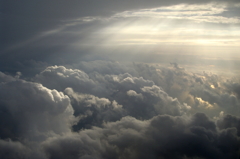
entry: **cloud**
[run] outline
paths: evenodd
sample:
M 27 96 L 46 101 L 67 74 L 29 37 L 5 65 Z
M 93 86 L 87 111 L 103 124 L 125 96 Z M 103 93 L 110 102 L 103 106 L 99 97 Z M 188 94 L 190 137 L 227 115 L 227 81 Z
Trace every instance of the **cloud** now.
M 154 84 L 152 81 L 146 80 L 141 77 L 137 78 L 138 77 L 134 77 L 128 73 L 121 74 L 117 75 L 103 75 L 99 73 L 95 72 L 88 74 L 78 69 L 67 69 L 66 67 L 62 66 L 49 66 L 43 71 L 34 78 L 35 81 L 41 83 L 46 86 L 50 88 L 55 89 L 62 91 L 66 88 L 69 87 L 73 88 L 77 91 L 83 93 L 89 93 L 95 95 L 102 96 L 100 97 L 109 96 L 118 90 L 125 91 L 131 89 L 135 90 L 139 90 L 142 86 L 151 86 Z
M 178 100 L 168 96 L 159 86 L 154 85 L 154 82 L 150 80 L 146 80 L 141 77 L 134 77 L 128 73 L 115 75 L 102 75 L 94 71 L 95 72 L 87 74 L 81 70 L 73 69 L 68 69 L 62 66 L 50 66 L 38 75 L 36 75 L 35 80 L 52 89 L 57 89 L 61 91 L 68 87 L 72 87 L 74 91 L 81 93 L 86 93 L 101 97 L 105 97 L 100 99 L 93 96 L 88 96 L 88 98 L 95 98 L 92 100 L 102 101 L 102 105 L 109 105 L 110 102 L 109 99 L 113 101 L 116 100 L 116 102 L 123 106 L 123 107 L 129 115 L 139 118 L 148 119 L 158 114 L 164 114 L 179 115 L 189 109 L 191 108 L 185 104 L 181 104 Z M 72 94 L 76 94 L 70 89 L 66 89 L 65 92 L 72 97 L 77 101 L 73 103 L 75 103 L 85 95 L 76 96 Z M 140 98 L 136 97 L 139 93 Z M 82 106 L 78 103 L 79 107 Z M 104 104 L 103 104 L 105 102 L 109 104 Z M 98 105 L 96 102 L 94 105 Z M 135 95 L 132 94 L 135 92 Z
M 162 19 L 166 18 L 171 19 L 181 19 L 192 20 L 199 23 L 201 22 L 220 23 L 240 23 L 240 19 L 237 17 L 233 17 L 229 18 L 227 17 L 221 16 L 222 13 L 227 11 L 228 5 L 225 3 L 218 3 L 214 2 L 216 3 L 200 4 L 182 4 L 170 6 L 165 6 L 157 8 L 145 9 L 138 10 L 132 11 L 126 11 L 121 13 L 117 13 L 114 17 L 122 17 L 126 18 L 131 17 L 141 18 L 145 17 L 150 18 L 157 18 Z
M 0 153 L 0 157 L 3 158 L 7 158 L 11 159 L 16 158 L 29 158 L 30 156 L 30 151 L 31 153 L 30 149 L 29 149 L 23 145 L 19 142 L 8 141 L 0 140 L 0 149 L 1 147 Z M 31 157 L 33 157 L 32 155 Z
M 132 90 L 128 90 L 130 91 L 127 91 L 127 95 L 131 97 L 134 97 L 138 100 L 143 100 L 143 96 L 140 92 L 139 94 Z
M 230 93 L 225 93 L 227 92 L 222 93 L 218 93 L 218 92 L 214 90 L 210 90 L 209 88 L 199 87 L 194 87 L 190 93 L 194 96 L 200 97 L 204 100 L 209 102 L 210 104 L 219 106 L 219 108 L 228 113 L 236 115 L 239 113 L 240 104 L 239 101 L 236 96 Z
M 76 120 L 73 115 L 73 110 L 68 97 L 61 92 L 55 90 L 51 90 L 37 83 L 28 82 L 23 80 L 17 80 L 5 83 L 1 83 L 0 88 L 0 108 L 1 112 L 0 130 L 1 128 L 0 137 L 4 139 L 10 138 L 16 140 L 21 140 L 21 138 L 25 138 L 34 141 L 43 140 L 47 137 L 57 134 L 62 134 L 66 133 L 71 132 L 71 127 L 75 120 Z
M 215 74 L 207 73 L 206 72 L 200 73 L 193 73 L 189 70 L 179 69 L 172 67 L 168 67 L 151 64 L 147 65 L 139 64 L 134 64 L 133 67 L 137 73 L 136 72 L 137 76 L 141 76 L 145 79 L 152 80 L 155 84 L 163 89 L 168 95 L 172 97 L 177 98 L 180 103 L 186 103 L 192 107 L 191 111 L 197 112 L 198 111 L 206 113 L 212 117 L 218 115 L 222 111 L 232 114 L 237 115 L 240 107 L 239 102 L 238 96 L 235 90 L 237 90 L 237 82 L 231 82 L 231 80 L 228 81 L 224 78 Z M 213 84 L 214 88 L 211 88 Z
M 51 67 L 47 67 L 46 69 L 36 76 L 35 80 L 38 82 L 42 83 L 47 86 L 47 87 L 56 89 L 64 91 L 63 90 L 68 87 L 72 87 L 82 91 L 83 92 L 87 92 L 90 86 L 90 88 L 92 88 L 96 85 L 93 80 L 90 79 L 88 75 L 84 72 L 80 70 L 74 69 L 67 69 L 63 66 L 49 66 Z
M 71 69 L 64 66 L 49 66 L 31 79 L 32 83 L 24 79 L 24 73 L 20 78 L 0 73 L 0 80 L 0 148 L 0 158 L 37 158 L 41 159 L 64 158 L 128 158 L 132 159 L 139 158 L 221 158 L 238 158 L 240 145 L 239 134 L 239 116 L 225 115 L 229 113 L 238 115 L 237 112 L 239 100 L 234 94 L 235 83 L 215 74 L 201 73 L 192 73 L 188 70 L 181 67 L 166 66 L 155 64 L 125 64 L 114 62 L 95 61 L 90 63 L 83 63 L 72 65 Z M 195 80 L 201 78 L 201 83 Z
M 218 127 L 222 130 L 223 129 L 232 128 L 236 128 L 237 130 L 237 135 L 240 136 L 240 118 L 235 116 L 229 115 L 227 115 L 219 119 L 217 123 Z
M 86 62 L 87 61 L 81 61 L 77 63 L 72 64 L 68 67 L 73 67 L 82 70 L 88 74 L 89 73 L 97 72 L 102 75 L 110 74 L 111 75 L 116 75 L 121 74 L 128 73 L 134 76 L 135 75 L 137 75 L 137 72 L 131 67 L 132 65 L 128 63 L 124 63 L 124 64 L 120 62 L 115 61 L 95 60 L 94 61 L 90 61 Z
M 138 115 L 141 112 L 149 115 L 146 119 L 160 113 L 167 113 L 174 114 L 172 109 L 169 105 L 175 105 L 176 109 L 175 114 L 182 109 L 189 110 L 193 113 L 200 111 L 208 114 L 213 117 L 218 115 L 222 111 L 232 114 L 237 115 L 240 107 L 237 94 L 234 95 L 234 91 L 232 86 L 226 84 L 225 80 L 214 74 L 201 73 L 195 74 L 185 70 L 172 67 L 169 68 L 156 65 L 136 64 L 123 65 L 116 63 L 112 63 L 100 61 L 96 61 L 84 65 L 74 65 L 78 68 L 82 68 L 88 72 L 88 73 L 82 71 L 78 69 L 68 69 L 62 66 L 51 66 L 36 76 L 34 80 L 52 89 L 56 89 L 63 92 L 65 88 L 69 87 L 73 88 L 76 92 L 91 94 L 95 96 L 108 99 L 112 101 L 115 100 L 121 105 L 125 106 L 129 113 L 135 117 L 142 117 L 145 115 Z M 155 92 L 162 92 L 166 94 L 165 97 L 162 97 Z M 135 111 L 135 105 L 138 105 L 139 111 Z M 123 74 L 120 73 L 124 71 L 132 73 L 131 74 L 127 73 Z M 166 110 L 163 109 L 163 105 L 166 105 Z M 177 104 L 173 104 L 174 99 Z M 190 110 L 190 107 L 195 108 Z M 233 93 L 228 93 L 229 91 Z M 149 114 L 144 112 L 149 112 Z
M 240 158 L 240 97 L 238 74 L 239 58 L 237 52 L 239 45 L 239 2 L 235 0 L 226 1 L 222 0 L 177 0 L 160 1 L 156 0 L 101 1 L 95 0 L 49 1 L 43 0 L 37 3 L 29 0 L 17 1 L 1 1 L 0 15 L 1 29 L 0 78 L 0 158 L 15 159 L 59 159 L 63 158 L 76 159 L 110 159 L 114 158 L 125 159 L 169 159 L 173 158 L 180 159 L 210 159 L 214 158 L 225 159 Z M 237 78 L 231 78 L 230 73 L 237 75 Z
M 79 120 L 77 124 L 73 126 L 74 131 L 78 131 L 78 130 L 86 128 L 90 128 L 93 126 L 101 126 L 103 122 L 116 121 L 120 119 L 124 116 L 126 115 L 126 111 L 122 108 L 122 105 L 119 105 L 115 100 L 111 101 L 109 99 L 105 98 L 99 98 L 93 95 L 85 94 L 74 92 L 72 88 L 66 88 L 64 92 L 70 97 L 72 105 L 74 110 L 74 114 Z
M 223 84 L 235 95 L 239 98 L 240 98 L 240 84 L 235 82 L 227 82 Z
M 52 158 L 63 158 L 70 155 L 74 158 L 78 157 L 83 158 L 129 158 L 133 159 L 138 158 L 188 158 L 230 158 L 234 158 L 238 157 L 239 143 L 239 139 L 236 135 L 236 129 L 232 128 L 225 129 L 218 131 L 214 122 L 210 120 L 203 114 L 194 114 L 191 118 L 179 117 L 174 117 L 166 115 L 160 115 L 146 121 L 141 121 L 131 117 L 124 117 L 119 121 L 111 123 L 106 123 L 103 128 L 99 128 L 95 127 L 91 129 L 82 131 L 78 134 L 74 134 L 71 136 L 67 136 L 46 141 L 43 145 L 48 155 Z
M 3 74 L 5 73 L 0 72 L 0 81 L 1 83 L 6 82 L 15 81 L 16 79 L 9 75 Z

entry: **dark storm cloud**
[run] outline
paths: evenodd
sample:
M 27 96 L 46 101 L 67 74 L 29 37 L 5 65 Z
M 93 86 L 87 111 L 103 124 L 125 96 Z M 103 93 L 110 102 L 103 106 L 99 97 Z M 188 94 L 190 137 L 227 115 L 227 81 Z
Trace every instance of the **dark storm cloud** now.
M 217 124 L 220 129 L 234 128 L 234 126 L 237 130 L 237 135 L 240 136 L 240 118 L 235 116 L 229 115 L 227 115 L 225 116 L 218 121 Z
M 203 158 L 207 159 L 216 158 L 238 158 L 239 154 L 239 147 L 240 141 L 236 134 L 236 128 L 230 128 L 218 131 L 214 122 L 210 120 L 203 114 L 194 114 L 191 118 L 178 117 L 174 117 L 166 115 L 157 116 L 147 121 L 141 121 L 131 117 L 124 117 L 119 121 L 112 123 L 106 123 L 103 128 L 99 128 L 95 127 L 91 129 L 82 131 L 78 134 L 74 134 L 71 136 L 66 136 L 49 140 L 43 143 L 43 146 L 47 154 L 52 158 L 65 158 L 70 156 L 74 159 L 75 158 L 127 158 L 131 159 L 144 158 L 149 158 L 153 159 L 158 158 L 162 158 L 166 159 L 171 158 Z
M 0 81 L 1 83 L 6 82 L 8 82 L 16 80 L 15 78 L 9 75 L 3 74 L 5 73 L 0 72 Z
M 1 73 L 0 80 L 0 150 L 0 158 L 19 159 L 35 158 L 40 159 L 45 159 L 46 157 L 39 146 L 39 142 L 43 141 L 49 137 L 71 132 L 71 125 L 78 120 L 73 116 L 73 110 L 68 97 L 61 92 L 55 90 L 51 90 L 45 87 L 38 83 L 33 83 L 18 79 L 18 76 L 14 77 Z
M 120 119 L 127 114 L 126 110 L 122 108 L 122 105 L 119 105 L 115 100 L 111 102 L 109 99 L 105 98 L 99 98 L 95 96 L 87 94 L 82 94 L 75 92 L 74 92 L 72 88 L 66 88 L 64 92 L 70 97 L 72 105 L 74 110 L 74 114 L 79 120 L 78 124 L 73 126 L 74 131 L 77 131 L 84 128 L 90 128 L 93 126 L 101 126 L 103 122 L 114 121 L 116 121 Z
M 30 149 L 29 149 L 23 145 L 19 142 L 15 142 L 9 141 L 0 140 L 0 157 L 3 158 L 7 158 L 11 159 L 16 158 L 29 158 L 30 156 L 30 151 L 31 153 Z M 31 157 L 33 157 L 32 155 Z
M 0 78 L 0 119 L 0 148 L 0 158 L 27 158 L 52 159 L 69 158 L 73 159 L 84 158 L 121 158 L 125 159 L 158 158 L 168 159 L 173 158 L 185 159 L 192 158 L 202 158 L 207 159 L 218 158 L 222 159 L 239 158 L 240 139 L 239 134 L 239 117 L 231 115 L 224 116 L 225 110 L 218 117 L 219 112 L 213 109 L 205 110 L 215 112 L 215 119 L 211 119 L 203 113 L 194 113 L 200 110 L 197 100 L 201 104 L 202 100 L 193 97 L 191 91 L 198 90 L 206 91 L 214 95 L 207 98 L 204 93 L 200 92 L 198 97 L 204 99 L 211 104 L 213 96 L 220 100 L 218 104 L 228 100 L 231 95 L 226 93 L 231 87 L 223 87 L 223 82 L 219 76 L 204 73 L 200 74 L 193 74 L 184 69 L 160 66 L 155 64 L 125 64 L 114 62 L 95 61 L 88 64 L 81 62 L 74 67 L 81 67 L 87 72 L 74 68 L 70 69 L 63 66 L 50 66 L 32 78 L 33 82 L 19 79 L 20 73 L 17 73 L 15 77 L 1 73 Z M 215 90 L 209 86 L 214 82 L 219 84 Z M 171 94 L 177 96 L 184 94 L 180 100 L 173 98 Z M 191 95 L 194 101 L 183 104 Z M 202 78 L 202 83 L 196 82 L 195 78 Z
M 77 125 L 73 126 L 74 130 L 79 130 L 83 128 L 89 128 L 92 126 L 101 126 L 103 122 L 116 121 L 127 115 L 134 117 L 138 119 L 149 119 L 156 115 L 161 114 L 167 114 L 175 116 L 184 114 L 186 112 L 190 109 L 190 106 L 180 104 L 177 99 L 174 99 L 170 97 L 163 91 L 157 86 L 151 87 L 143 87 L 141 93 L 137 94 L 135 91 L 131 90 L 127 92 L 121 92 L 114 98 L 115 100 L 111 102 L 105 98 L 99 98 L 92 95 L 80 94 L 75 92 L 70 88 L 66 88 L 65 92 L 70 98 L 72 102 L 72 105 L 74 109 L 74 115 L 80 119 Z M 120 106 L 117 102 L 121 103 Z

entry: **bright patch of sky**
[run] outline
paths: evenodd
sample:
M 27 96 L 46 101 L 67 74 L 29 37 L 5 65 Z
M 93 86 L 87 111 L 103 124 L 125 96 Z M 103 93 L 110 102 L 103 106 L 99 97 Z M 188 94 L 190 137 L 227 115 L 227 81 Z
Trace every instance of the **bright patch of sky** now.
M 240 18 L 237 16 L 228 17 L 223 14 L 228 11 L 228 5 L 215 3 L 208 3 L 210 4 L 194 5 L 184 4 L 154 8 L 144 9 L 132 11 L 127 11 L 116 14 L 110 18 L 111 24 L 108 26 L 96 32 L 95 35 L 104 36 L 108 35 L 108 39 L 102 42 L 106 45 L 138 45 L 157 45 L 161 44 L 178 45 L 196 45 L 219 46 L 240 46 Z M 235 7 L 239 7 L 239 5 L 235 5 Z

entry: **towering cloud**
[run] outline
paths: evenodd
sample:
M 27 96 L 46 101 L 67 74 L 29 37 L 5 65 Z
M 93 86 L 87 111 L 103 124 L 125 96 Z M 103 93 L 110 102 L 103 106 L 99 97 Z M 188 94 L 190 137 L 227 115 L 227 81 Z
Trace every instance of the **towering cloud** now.
M 47 137 L 56 134 L 62 134 L 66 133 L 71 132 L 71 125 L 74 123 L 75 119 L 73 115 L 73 110 L 70 101 L 69 97 L 60 92 L 43 87 L 41 84 L 29 82 L 22 80 L 16 80 L 0 84 L 0 103 L 1 115 L 0 128 L 1 130 L 0 135 L 2 139 L 6 139 L 10 138 L 14 140 L 18 140 L 22 138 L 33 140 L 43 140 Z

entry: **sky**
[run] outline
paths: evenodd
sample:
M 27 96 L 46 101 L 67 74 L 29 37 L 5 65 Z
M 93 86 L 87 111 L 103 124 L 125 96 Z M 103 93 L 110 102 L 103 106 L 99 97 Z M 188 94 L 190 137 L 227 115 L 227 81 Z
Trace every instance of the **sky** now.
M 240 155 L 240 51 L 240 1 L 236 0 L 204 0 L 200 1 L 196 0 L 124 0 L 120 1 L 112 0 L 73 0 L 69 1 L 61 0 L 24 0 L 20 1 L 12 0 L 0 0 L 0 123 L 0 158 L 17 159 L 59 159 L 63 158 L 76 159 L 170 159 L 174 158 L 179 159 L 239 159 Z

